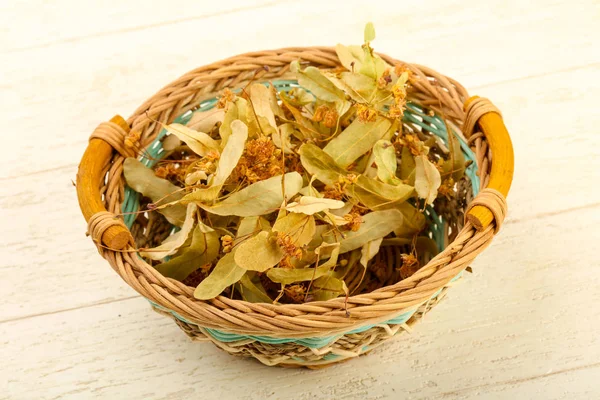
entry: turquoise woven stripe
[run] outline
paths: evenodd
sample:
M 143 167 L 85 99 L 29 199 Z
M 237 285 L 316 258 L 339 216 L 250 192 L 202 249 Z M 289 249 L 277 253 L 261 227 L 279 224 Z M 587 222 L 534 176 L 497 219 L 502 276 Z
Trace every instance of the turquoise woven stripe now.
M 326 336 L 326 337 L 292 339 L 288 338 L 276 338 L 264 336 L 247 335 L 249 336 L 227 333 L 214 329 L 204 328 L 216 339 L 223 342 L 234 342 L 248 338 L 256 340 L 263 343 L 276 344 L 289 343 L 293 343 L 312 348 L 321 348 L 329 345 L 337 340 L 341 335 Z M 401 324 L 406 322 L 414 314 L 415 310 L 412 310 L 384 323 L 387 324 Z M 363 332 L 375 326 L 375 324 L 360 327 L 345 333 L 350 334 Z
M 234 342 L 242 340 L 251 339 L 264 343 L 274 344 L 295 343 L 310 348 L 316 349 L 325 347 L 336 341 L 341 335 L 313 338 L 275 338 L 267 336 L 233 334 L 210 328 L 204 328 L 213 338 L 222 342 Z M 437 115 L 432 117 L 424 113 L 418 105 L 408 103 L 404 116 L 404 121 L 413 123 L 426 129 L 442 139 L 443 143 L 448 144 L 448 132 L 442 119 Z M 125 215 L 125 223 L 130 229 L 136 217 L 135 213 L 139 208 L 139 194 L 126 186 L 122 210 Z M 163 128 L 152 144 L 147 148 L 145 153 L 139 158 L 147 167 L 153 167 L 164 154 L 162 147 L 161 140 L 168 132 Z M 438 215 L 432 207 L 427 207 L 430 234 L 440 250 L 444 247 L 444 236 L 443 232 L 444 222 L 442 217 Z M 476 174 L 477 170 L 474 154 L 466 143 L 456 132 L 452 132 L 459 140 L 461 147 L 466 159 L 474 162 L 465 171 L 471 181 L 474 195 L 479 192 L 479 178 Z M 272 82 L 279 91 L 288 91 L 295 87 L 299 87 L 296 80 L 282 80 Z M 415 312 L 417 308 L 387 321 L 383 324 L 402 324 L 408 321 Z M 216 105 L 216 98 L 201 102 L 197 111 L 206 111 L 211 109 Z M 193 324 L 175 312 L 150 301 L 154 307 L 170 313 L 176 318 L 188 324 Z M 186 124 L 192 118 L 193 112 L 189 111 L 175 119 L 174 123 Z M 372 324 L 360 327 L 345 333 L 350 334 L 363 332 L 377 325 Z M 335 360 L 341 356 L 333 354 L 326 354 L 324 360 Z M 430 299 L 434 299 L 442 292 L 441 288 Z M 452 281 L 456 280 L 462 275 L 461 271 Z M 300 359 L 296 361 L 304 361 Z
M 227 343 L 232 342 L 236 342 L 241 340 L 252 339 L 263 343 L 274 344 L 293 343 L 316 349 L 325 347 L 336 341 L 341 335 L 337 335 L 313 338 L 275 338 L 267 336 L 255 335 L 240 335 L 221 331 L 217 329 L 205 328 L 206 331 L 216 340 Z M 412 316 L 416 312 L 416 308 L 384 322 L 382 324 L 394 325 L 406 323 Z M 187 320 L 176 312 L 161 306 L 156 303 L 149 300 L 152 305 L 159 309 L 170 313 L 176 318 L 186 323 L 194 325 L 194 323 Z M 344 334 L 351 334 L 360 333 L 370 329 L 381 324 L 370 324 L 351 330 Z M 440 288 L 431 298 L 431 300 L 435 299 L 442 291 Z M 462 272 L 455 277 L 452 281 L 456 280 L 461 276 Z
M 327 346 L 334 342 L 343 335 L 336 335 L 323 337 L 309 338 L 275 338 L 267 336 L 255 335 L 241 335 L 224 332 L 217 329 L 204 328 L 214 339 L 225 343 L 236 342 L 241 340 L 252 339 L 264 343 L 272 344 L 295 343 L 310 348 L 322 348 Z M 384 322 L 383 324 L 402 324 L 408 321 L 417 309 L 404 313 L 399 316 Z M 194 323 L 187 320 L 177 313 L 159 305 L 149 300 L 152 305 L 159 309 L 170 313 L 176 318 L 186 323 L 194 325 Z M 369 324 L 344 333 L 347 334 L 361 333 L 378 325 L 376 324 Z M 438 292 L 434 297 L 440 293 Z
M 274 344 L 295 343 L 309 348 L 318 349 L 328 346 L 344 335 L 336 335 L 323 337 L 309 338 L 276 338 L 267 336 L 255 335 L 240 335 L 221 331 L 217 329 L 205 328 L 206 331 L 215 339 L 221 342 L 227 343 L 250 339 L 258 341 L 262 343 Z M 384 322 L 383 324 L 393 325 L 406 323 L 412 316 L 416 312 L 416 308 Z M 192 325 L 196 324 L 187 320 L 176 312 L 161 306 L 150 300 L 148 300 L 153 306 L 160 310 L 168 312 L 181 321 Z M 381 324 L 369 324 L 344 333 L 351 334 L 360 333 Z M 443 291 L 440 288 L 431 298 L 431 300 L 435 299 Z M 457 280 L 462 274 L 462 272 L 452 279 L 452 282 Z

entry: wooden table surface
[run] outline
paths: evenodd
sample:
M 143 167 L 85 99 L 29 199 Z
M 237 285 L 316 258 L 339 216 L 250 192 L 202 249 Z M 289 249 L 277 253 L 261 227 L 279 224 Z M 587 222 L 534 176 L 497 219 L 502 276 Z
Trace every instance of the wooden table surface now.
M 600 398 L 600 265 L 597 248 L 600 235 L 600 111 L 600 3 L 595 0 L 568 2 L 507 0 L 490 7 L 487 2 L 447 1 L 424 2 L 272 1 L 148 1 L 91 2 L 67 0 L 0 1 L 0 119 L 4 125 L 0 177 L 0 295 L 0 398 L 5 399 L 399 399 L 589 399 Z M 116 113 L 127 115 L 159 88 L 192 68 L 242 52 L 289 46 L 361 43 L 364 22 L 374 21 L 378 35 L 373 47 L 401 59 L 427 65 L 457 79 L 472 93 L 491 98 L 502 111 L 515 145 L 516 174 L 509 200 L 510 217 L 492 246 L 473 263 L 473 270 L 412 332 L 364 357 L 320 371 L 273 369 L 228 355 L 209 344 L 192 344 L 171 321 L 152 312 L 147 302 L 128 287 L 96 252 L 79 212 L 72 180 L 91 131 Z

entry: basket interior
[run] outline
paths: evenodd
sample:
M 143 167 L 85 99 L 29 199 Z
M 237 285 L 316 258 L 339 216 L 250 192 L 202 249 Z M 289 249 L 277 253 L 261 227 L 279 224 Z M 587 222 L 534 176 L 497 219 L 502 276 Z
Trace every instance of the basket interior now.
M 125 217 L 125 224 L 134 233 L 134 237 L 144 236 L 144 245 L 157 245 L 167 236 L 175 232 L 177 228 L 169 225 L 163 220 L 153 224 L 152 232 L 143 232 L 146 230 L 136 226 L 137 213 L 140 208 L 140 195 L 125 185 L 124 200 L 122 204 L 122 211 Z M 448 233 L 457 233 L 462 226 L 462 215 L 456 213 L 456 209 L 461 207 L 448 206 L 439 208 L 436 204 L 436 208 L 429 206 L 426 211 L 428 226 L 428 236 L 435 241 L 439 251 L 443 250 L 453 239 Z M 409 101 L 404 114 L 403 122 L 412 129 L 420 129 L 437 136 L 446 144 L 448 143 L 448 133 L 447 126 L 439 115 L 431 115 L 425 112 L 422 107 Z M 472 162 L 467 168 L 465 178 L 457 184 L 463 186 L 457 190 L 459 201 L 466 204 L 470 198 L 478 193 L 480 185 L 474 154 L 460 133 L 452 132 L 459 140 L 461 147 L 466 159 Z M 167 154 L 162 147 L 162 139 L 168 134 L 164 128 L 138 159 L 151 169 Z M 172 123 L 188 124 L 194 112 L 209 110 L 215 106 L 218 98 L 214 97 L 199 103 L 196 109 L 188 111 L 177 117 Z M 273 84 L 278 91 L 288 91 L 299 86 L 296 80 L 276 80 L 264 84 Z M 386 260 L 388 264 L 393 264 L 392 258 L 397 255 L 389 253 L 377 255 Z M 391 277 L 387 284 L 393 284 L 399 277 Z

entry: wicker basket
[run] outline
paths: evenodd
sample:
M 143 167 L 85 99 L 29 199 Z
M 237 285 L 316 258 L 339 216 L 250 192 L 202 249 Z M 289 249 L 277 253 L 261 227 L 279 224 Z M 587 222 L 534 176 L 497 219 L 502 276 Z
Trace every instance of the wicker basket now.
M 99 125 L 92 135 L 78 171 L 77 189 L 81 210 L 89 225 L 89 233 L 97 244 L 100 253 L 129 285 L 148 300 L 156 311 L 172 318 L 193 341 L 210 341 L 230 353 L 255 358 L 268 365 L 319 367 L 361 355 L 400 333 L 411 330 L 411 326 L 444 297 L 446 291 L 470 264 L 491 242 L 501 225 L 506 212 L 506 197 L 512 180 L 513 154 L 511 142 L 498 110 L 486 99 L 468 96 L 466 91 L 459 83 L 426 67 L 408 64 L 414 75 L 405 122 L 447 140 L 447 125 L 459 135 L 464 154 L 475 161 L 459 186 L 458 201 L 442 210 L 430 210 L 431 234 L 444 250 L 411 277 L 365 294 L 319 302 L 299 304 L 280 304 L 250 303 L 221 296 L 207 302 L 193 298 L 194 288 L 161 275 L 132 250 L 131 243 L 154 243 L 168 234 L 169 228 L 142 218 L 115 217 L 139 207 L 136 196 L 126 187 L 123 176 L 123 160 L 139 155 L 124 145 L 124 137 L 130 131 L 141 132 L 141 146 L 154 157 L 160 157 L 160 139 L 164 133 L 157 121 L 167 124 L 176 120 L 185 123 L 193 111 L 212 107 L 217 92 L 226 87 L 240 87 L 250 80 L 273 81 L 281 90 L 296 84 L 288 79 L 290 62 L 300 59 L 320 68 L 336 68 L 340 63 L 333 48 L 310 47 L 258 52 L 236 56 L 192 71 L 165 87 L 139 107 L 127 121 L 118 116 Z M 392 270 L 397 259 L 393 249 L 378 255 Z M 399 61 L 382 55 L 392 66 Z M 433 110 L 436 115 L 425 113 L 424 109 Z M 449 124 L 442 123 L 441 114 Z

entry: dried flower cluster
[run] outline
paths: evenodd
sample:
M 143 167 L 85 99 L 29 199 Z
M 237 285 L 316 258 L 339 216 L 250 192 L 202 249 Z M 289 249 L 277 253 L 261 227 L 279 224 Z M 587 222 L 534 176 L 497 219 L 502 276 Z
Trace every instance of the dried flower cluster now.
M 245 147 L 245 151 L 232 174 L 233 180 L 247 179 L 248 183 L 253 183 L 283 174 L 282 173 L 281 154 L 281 149 L 277 148 L 273 142 L 269 137 L 264 136 L 252 140 L 248 140 Z
M 223 293 L 252 302 L 301 302 L 327 299 L 373 289 L 395 276 L 399 279 L 409 276 L 420 267 L 418 255 L 427 252 L 432 258 L 437 251 L 436 244 L 426 235 L 425 208 L 439 199 L 451 199 L 466 165 L 457 139 L 441 145 L 433 138 L 405 125 L 403 118 L 410 95 L 411 69 L 406 65 L 389 65 L 370 48 L 375 30 L 368 24 L 363 46 L 336 47 L 343 68 L 323 70 L 293 62 L 290 70 L 297 75 L 298 86 L 278 92 L 270 83 L 251 82 L 243 88 L 222 90 L 213 110 L 195 112 L 188 125 L 172 124 L 165 127 L 170 134 L 163 143 L 167 155 L 152 171 L 135 159 L 127 159 L 123 167 L 128 185 L 152 201 L 153 208 L 179 229 L 155 248 L 140 249 L 140 254 L 165 276 L 196 286 L 195 297 L 208 300 Z M 383 246 L 400 246 L 404 251 L 393 268 L 377 255 Z M 140 137 L 133 135 L 126 138 L 127 147 L 137 146 Z

